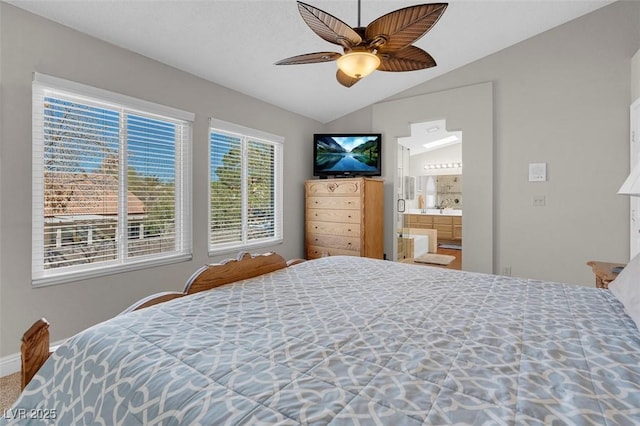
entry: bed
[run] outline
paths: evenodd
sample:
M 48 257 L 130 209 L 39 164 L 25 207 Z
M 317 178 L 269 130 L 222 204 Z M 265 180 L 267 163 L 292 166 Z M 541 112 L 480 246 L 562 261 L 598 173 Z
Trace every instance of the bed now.
M 131 311 L 90 328 L 69 339 L 52 354 L 24 390 L 10 412 L 9 424 L 25 424 L 14 413 L 33 413 L 32 424 L 116 424 L 131 425 L 314 424 L 409 425 L 432 424 L 595 424 L 640 424 L 640 333 L 620 299 L 608 290 L 346 256 L 319 258 Z M 53 411 L 55 419 L 40 417 Z

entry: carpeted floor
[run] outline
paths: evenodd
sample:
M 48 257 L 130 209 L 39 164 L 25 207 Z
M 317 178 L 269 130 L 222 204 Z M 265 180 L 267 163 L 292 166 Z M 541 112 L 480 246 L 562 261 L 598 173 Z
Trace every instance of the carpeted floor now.
M 20 393 L 20 379 L 21 381 L 20 372 L 2 377 L 0 377 L 0 413 L 4 413 L 4 411 L 10 408 L 12 404 L 16 401 Z

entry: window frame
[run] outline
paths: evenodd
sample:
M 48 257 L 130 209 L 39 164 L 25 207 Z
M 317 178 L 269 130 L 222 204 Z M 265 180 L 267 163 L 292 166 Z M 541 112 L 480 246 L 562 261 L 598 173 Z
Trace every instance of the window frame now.
M 191 260 L 193 256 L 191 195 L 192 187 L 191 176 L 193 125 L 195 114 L 189 112 L 47 75 L 34 72 L 32 84 L 32 274 L 32 287 L 39 287 L 59 284 Z M 184 136 L 175 139 L 175 197 L 174 202 L 176 243 L 173 250 L 161 253 L 123 258 L 118 255 L 114 261 L 81 264 L 50 269 L 45 268 L 44 257 L 45 246 L 44 235 L 45 222 L 44 207 L 44 100 L 47 96 L 55 98 L 56 94 L 63 99 L 71 99 L 101 108 L 114 108 L 125 111 L 129 114 L 153 118 L 173 123 L 181 128 Z M 128 244 L 128 216 L 122 221 L 122 216 L 128 212 L 119 207 L 118 226 L 126 231 L 115 244 L 119 251 Z M 127 197 L 126 160 L 120 166 L 118 182 L 120 198 Z M 126 149 L 126 142 L 118 145 L 118 155 L 123 159 L 122 148 Z M 125 117 L 118 117 L 122 133 L 126 133 L 122 128 Z M 126 190 L 122 196 L 122 187 Z
M 207 243 L 209 256 L 213 256 L 244 251 L 281 244 L 284 240 L 283 219 L 284 212 L 283 201 L 284 137 L 211 117 L 209 121 L 208 136 L 208 211 L 207 216 L 208 222 Z M 242 222 L 242 232 L 241 241 L 212 244 L 212 226 L 211 203 L 212 199 L 211 186 L 211 157 L 212 153 L 211 146 L 211 134 L 216 131 L 220 133 L 237 137 L 241 139 L 241 162 L 242 208 L 241 212 Z M 274 237 L 252 241 L 247 240 L 248 227 L 247 222 L 247 161 L 247 146 L 249 140 L 253 142 L 259 142 L 272 145 L 274 149 L 274 168 L 273 172 L 274 180 Z

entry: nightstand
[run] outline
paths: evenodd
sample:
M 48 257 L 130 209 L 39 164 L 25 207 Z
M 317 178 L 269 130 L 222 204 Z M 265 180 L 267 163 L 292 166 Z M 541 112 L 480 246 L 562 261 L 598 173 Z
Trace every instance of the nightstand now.
M 613 271 L 613 268 L 626 266 L 626 264 L 618 263 L 614 263 L 598 261 L 588 261 L 586 264 L 591 267 L 595 275 L 596 285 L 597 288 L 601 288 L 608 289 L 608 284 L 612 281 L 617 277 L 618 273 Z

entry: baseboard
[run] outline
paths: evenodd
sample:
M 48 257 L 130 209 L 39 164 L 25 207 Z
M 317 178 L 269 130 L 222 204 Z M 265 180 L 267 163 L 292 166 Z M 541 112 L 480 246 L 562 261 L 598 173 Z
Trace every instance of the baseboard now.
M 0 358 L 0 378 L 20 371 L 21 365 L 21 360 L 20 353 L 16 353 L 5 357 Z
M 3 377 L 21 371 L 21 353 L 16 353 L 0 358 L 0 377 Z M 63 343 L 66 340 L 60 340 L 55 342 L 51 345 L 51 349 L 53 350 Z

